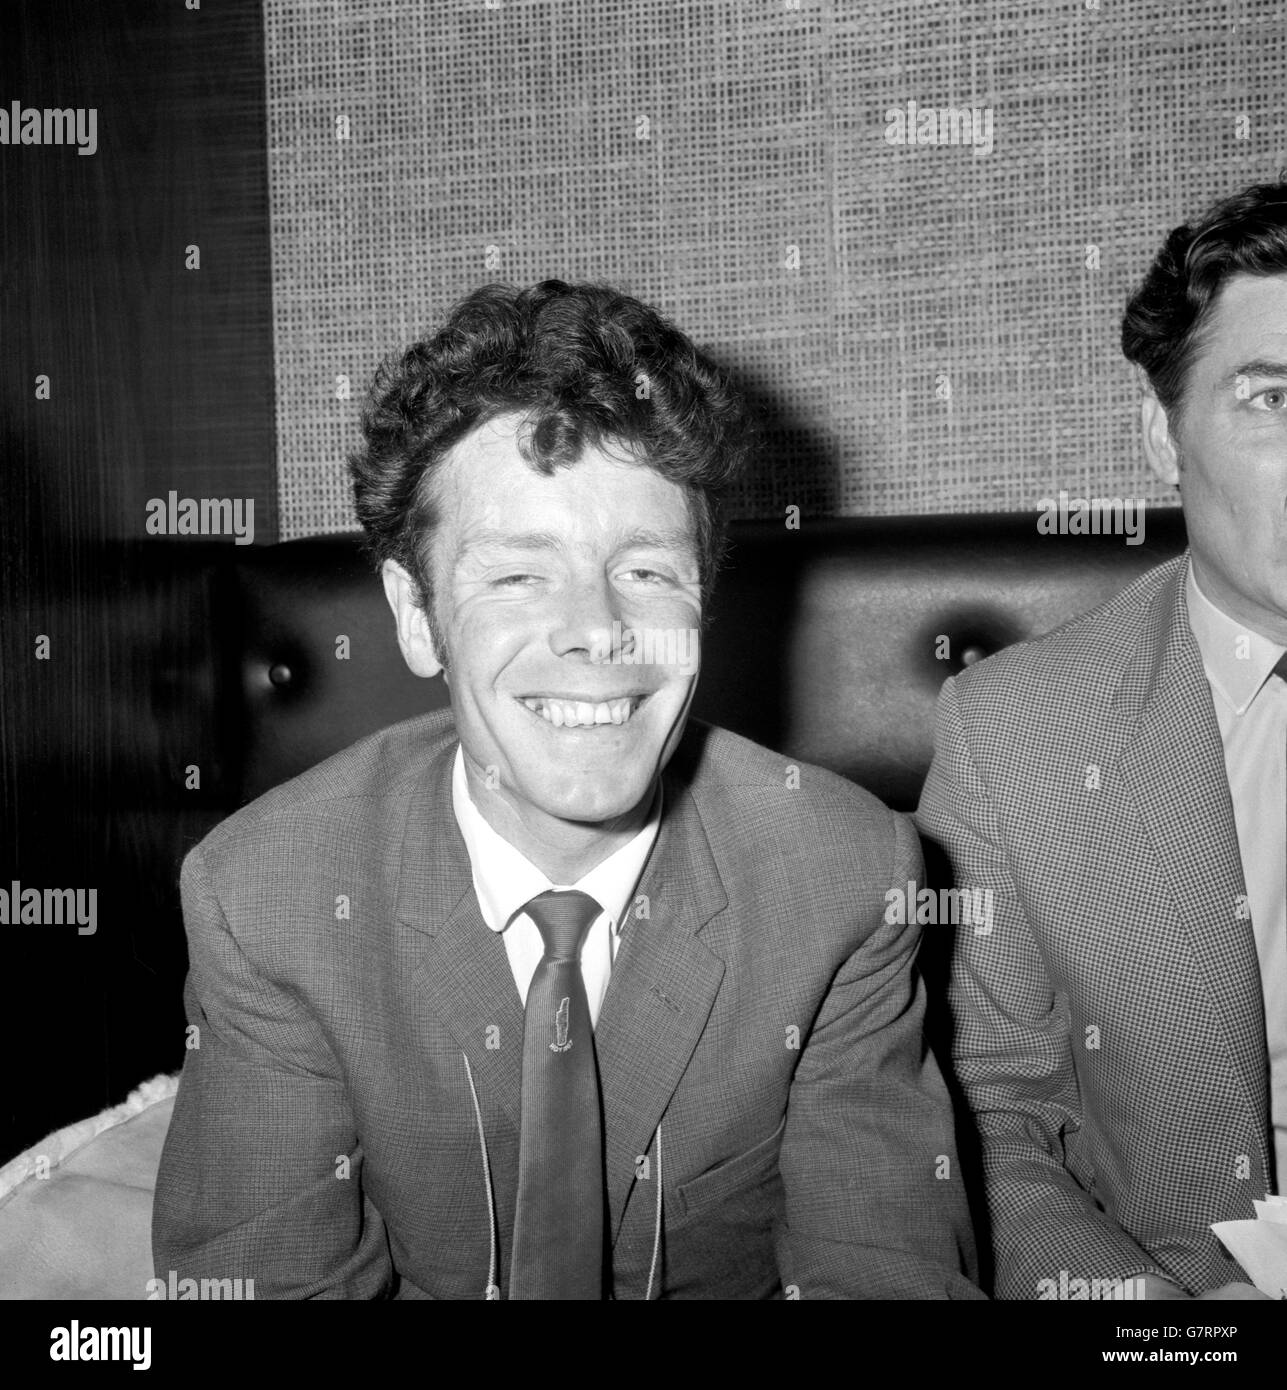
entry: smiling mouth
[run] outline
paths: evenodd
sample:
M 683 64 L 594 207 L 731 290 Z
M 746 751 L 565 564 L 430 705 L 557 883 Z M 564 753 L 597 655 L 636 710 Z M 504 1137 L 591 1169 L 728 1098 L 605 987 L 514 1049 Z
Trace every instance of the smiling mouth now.
M 551 697 L 524 697 L 520 701 L 527 709 L 546 722 L 558 728 L 589 728 L 599 726 L 624 726 L 649 696 L 639 695 L 605 701 L 591 702 L 568 700 Z

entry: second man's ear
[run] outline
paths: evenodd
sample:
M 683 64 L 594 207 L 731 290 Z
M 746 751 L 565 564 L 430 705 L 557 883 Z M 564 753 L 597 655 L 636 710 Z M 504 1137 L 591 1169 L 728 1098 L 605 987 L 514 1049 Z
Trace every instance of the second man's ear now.
M 416 603 L 416 586 L 408 572 L 394 560 L 386 560 L 381 567 L 381 576 L 387 600 L 395 618 L 400 649 L 409 668 L 416 676 L 433 677 L 443 670 L 425 611 Z
M 1168 413 L 1150 386 L 1146 385 L 1141 404 L 1142 443 L 1144 455 L 1151 471 L 1161 481 L 1171 486 L 1178 486 L 1180 475 L 1179 453 Z

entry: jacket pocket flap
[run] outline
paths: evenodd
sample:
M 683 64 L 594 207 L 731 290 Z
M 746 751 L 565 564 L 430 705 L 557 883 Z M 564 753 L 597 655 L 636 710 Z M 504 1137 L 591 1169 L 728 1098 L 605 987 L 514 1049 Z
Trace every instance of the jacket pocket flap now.
M 717 1203 L 741 1189 L 757 1186 L 759 1180 L 776 1171 L 781 1140 L 786 1120 L 785 1114 L 774 1132 L 748 1149 L 680 1185 L 676 1190 L 680 1210 L 684 1216 Z

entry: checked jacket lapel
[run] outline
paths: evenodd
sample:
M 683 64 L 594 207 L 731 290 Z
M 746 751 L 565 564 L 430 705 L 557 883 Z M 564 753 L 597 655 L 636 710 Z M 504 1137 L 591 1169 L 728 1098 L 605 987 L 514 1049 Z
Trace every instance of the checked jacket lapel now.
M 1189 628 L 1183 589 L 1188 567 L 1178 566 L 1170 588 L 1157 596 L 1151 640 L 1143 641 L 1140 659 L 1123 684 L 1118 700 L 1125 714 L 1134 705 L 1139 721 L 1123 752 L 1120 767 L 1139 814 L 1150 835 L 1174 901 L 1174 912 L 1205 978 L 1261 1141 L 1262 1170 L 1269 1172 L 1267 1060 L 1261 981 L 1252 922 L 1235 908 L 1246 893 L 1219 726 L 1199 650 Z
M 476 900 L 469 857 L 452 810 L 451 780 L 455 749 L 454 734 L 436 754 L 411 798 L 401 850 L 397 896 L 397 919 L 418 934 L 411 947 L 418 957 L 416 969 L 433 1010 L 469 1060 L 479 1099 L 485 1110 L 494 1105 L 510 1119 L 516 1131 L 519 1126 L 524 1016 L 502 935 L 487 928 Z
M 636 1159 L 648 1152 L 659 1121 L 704 1030 L 724 974 L 724 963 L 697 939 L 703 927 L 728 904 L 694 800 L 684 785 L 667 774 L 662 829 L 636 892 L 636 901 L 647 899 L 647 917 L 634 910 L 625 925 L 595 1034 L 605 1118 L 605 1146 L 611 1235 L 615 1243 L 635 1181 Z

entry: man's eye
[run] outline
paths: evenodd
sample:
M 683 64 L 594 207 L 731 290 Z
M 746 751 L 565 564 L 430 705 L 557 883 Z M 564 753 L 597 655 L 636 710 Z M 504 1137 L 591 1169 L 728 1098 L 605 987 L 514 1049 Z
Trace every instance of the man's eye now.
M 494 587 L 525 587 L 538 582 L 538 577 L 530 574 L 522 573 L 518 573 L 500 576 L 492 581 Z
M 1287 387 L 1276 387 L 1259 392 L 1251 398 L 1253 407 L 1262 410 L 1276 412 L 1287 409 Z
M 655 570 L 644 568 L 631 568 L 624 572 L 624 577 L 630 582 L 648 585 L 656 585 L 666 582 L 667 576 Z

